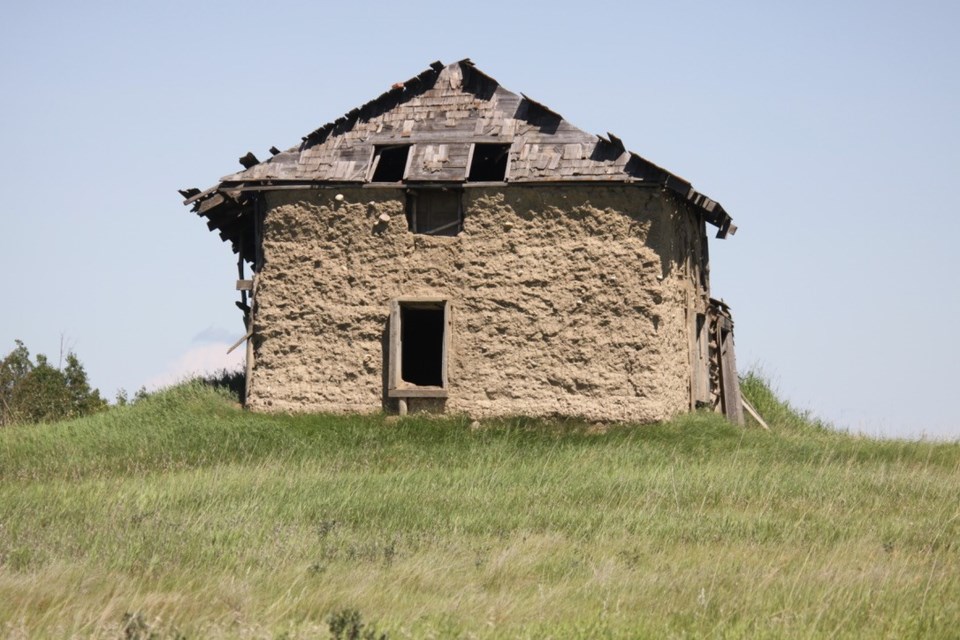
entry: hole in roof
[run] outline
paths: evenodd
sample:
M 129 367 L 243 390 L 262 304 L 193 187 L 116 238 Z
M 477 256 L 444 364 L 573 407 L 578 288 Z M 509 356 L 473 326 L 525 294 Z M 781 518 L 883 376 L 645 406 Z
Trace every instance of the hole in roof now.
M 468 181 L 481 182 L 505 181 L 510 146 L 509 144 L 475 144 Z
M 410 145 L 395 145 L 391 146 L 380 146 L 376 147 L 373 163 L 374 168 L 371 182 L 398 182 L 403 180 L 409 153 Z

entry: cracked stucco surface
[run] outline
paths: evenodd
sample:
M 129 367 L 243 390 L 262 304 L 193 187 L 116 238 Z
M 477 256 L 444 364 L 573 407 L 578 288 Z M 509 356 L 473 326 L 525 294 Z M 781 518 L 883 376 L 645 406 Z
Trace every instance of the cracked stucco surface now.
M 447 401 L 411 400 L 411 409 L 442 410 L 479 417 L 500 415 L 579 416 L 592 420 L 655 421 L 689 409 L 693 317 L 705 307 L 707 295 L 699 285 L 700 224 L 683 205 L 655 189 L 621 185 L 468 188 L 464 190 L 465 232 L 454 238 L 416 235 L 406 229 L 403 189 L 328 188 L 309 191 L 280 191 L 267 194 L 263 246 L 265 262 L 258 278 L 255 314 L 256 355 L 248 406 L 258 411 L 374 412 L 395 406 L 385 399 L 385 366 L 390 299 L 400 296 L 444 297 L 450 301 L 452 330 Z M 384 212 L 391 218 L 386 225 L 378 220 Z

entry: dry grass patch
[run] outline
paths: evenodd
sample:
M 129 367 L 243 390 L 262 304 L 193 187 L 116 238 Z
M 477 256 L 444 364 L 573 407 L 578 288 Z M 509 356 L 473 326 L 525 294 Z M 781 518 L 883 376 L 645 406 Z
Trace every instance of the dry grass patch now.
M 73 422 L 0 431 L 0 634 L 12 637 L 316 638 L 349 628 L 378 637 L 746 637 L 952 637 L 960 619 L 960 445 L 869 440 L 829 431 L 777 402 L 756 379 L 744 382 L 756 405 L 774 418 L 774 433 L 734 428 L 713 415 L 688 415 L 668 424 L 596 432 L 589 424 L 507 420 L 471 430 L 469 419 L 405 420 L 386 426 L 382 417 L 260 416 L 242 412 L 224 396 L 195 385 L 182 386 L 132 406 Z

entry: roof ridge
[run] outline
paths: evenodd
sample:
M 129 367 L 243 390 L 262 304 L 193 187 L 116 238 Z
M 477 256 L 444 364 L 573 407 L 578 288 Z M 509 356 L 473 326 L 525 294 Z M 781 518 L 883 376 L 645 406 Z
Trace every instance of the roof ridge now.
M 630 182 L 660 186 L 702 212 L 706 220 L 719 227 L 718 238 L 734 233 L 736 228 L 721 205 L 694 190 L 689 182 L 629 150 L 615 134 L 595 135 L 582 130 L 550 108 L 522 93 L 512 92 L 478 68 L 469 57 L 450 64 L 434 61 L 425 70 L 302 137 L 300 143 L 283 152 L 271 147 L 271 157 L 261 163 L 251 152 L 239 158 L 245 169 L 221 178 L 217 185 L 205 191 L 189 189 L 180 192 L 201 216 L 220 211 L 222 195 L 235 204 L 243 189 L 257 189 L 281 184 L 364 183 L 377 146 L 403 144 L 413 146 L 407 181 L 465 182 L 472 143 L 510 143 L 513 148 L 507 180 L 512 184 L 546 182 Z M 349 133 L 345 142 L 336 141 L 324 145 L 331 137 Z M 429 91 L 422 101 L 406 104 Z M 450 83 L 437 84 L 447 74 Z

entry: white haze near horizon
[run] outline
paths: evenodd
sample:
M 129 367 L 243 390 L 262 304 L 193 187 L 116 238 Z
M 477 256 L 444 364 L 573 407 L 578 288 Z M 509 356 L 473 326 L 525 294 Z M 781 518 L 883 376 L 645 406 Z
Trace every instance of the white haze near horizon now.
M 421 71 L 431 62 L 470 58 L 506 87 L 545 103 L 585 131 L 617 134 L 630 149 L 692 181 L 695 187 L 724 204 L 741 229 L 734 238 L 712 242 L 712 292 L 733 306 L 740 368 L 760 367 L 789 401 L 851 431 L 890 437 L 960 438 L 952 390 L 959 350 L 949 323 L 960 311 L 960 254 L 955 247 L 960 221 L 953 192 L 960 169 L 960 41 L 954 33 L 960 14 L 957 3 L 922 1 L 910 4 L 887 2 L 724 3 L 490 2 L 481 5 L 431 2 L 356 6 L 301 2 L 168 2 L 8 3 L 0 29 L 0 183 L 6 198 L 0 217 L 0 250 L 8 269 L 0 305 L 0 353 L 21 338 L 32 351 L 56 355 L 63 335 L 104 394 L 170 383 L 193 371 L 238 365 L 242 347 L 226 360 L 226 347 L 244 333 L 233 287 L 237 267 L 230 250 L 179 202 L 178 187 L 206 187 L 240 167 L 235 160 L 249 150 L 264 159 L 270 146 L 291 147 L 305 134 Z

